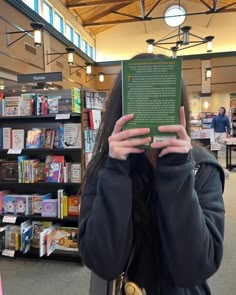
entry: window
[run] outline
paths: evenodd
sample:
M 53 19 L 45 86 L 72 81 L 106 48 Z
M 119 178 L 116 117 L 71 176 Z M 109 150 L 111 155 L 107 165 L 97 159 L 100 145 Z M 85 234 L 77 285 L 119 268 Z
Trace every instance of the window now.
M 23 2 L 27 5 L 33 10 L 38 13 L 39 13 L 39 0 L 23 0 Z
M 66 24 L 66 36 L 70 41 L 74 43 L 74 32 L 72 26 L 68 24 Z
M 52 6 L 50 6 L 45 0 L 43 3 L 43 17 L 46 21 L 52 25 L 53 25 L 53 10 Z
M 54 22 L 53 24 L 56 29 L 61 33 L 64 34 L 64 22 L 63 17 L 56 12 L 54 14 Z
M 81 48 L 81 40 L 80 33 L 79 35 L 76 31 L 74 34 L 74 44 L 79 48 Z
M 90 44 L 89 46 L 89 51 L 88 55 L 93 59 L 94 59 L 94 53 L 93 48 Z
M 82 44 L 82 49 L 88 56 L 88 45 L 87 41 L 83 39 Z
M 177 5 L 173 5 L 166 10 L 165 15 L 165 20 L 166 24 L 172 27 L 176 27 L 182 24 L 184 21 L 186 17 L 186 15 L 185 17 L 186 12 L 183 7 Z

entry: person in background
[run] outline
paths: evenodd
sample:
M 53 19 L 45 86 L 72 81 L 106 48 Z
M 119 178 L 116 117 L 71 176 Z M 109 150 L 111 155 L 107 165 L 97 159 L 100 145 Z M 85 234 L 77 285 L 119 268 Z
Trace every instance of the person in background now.
M 218 115 L 214 117 L 212 121 L 211 128 L 213 128 L 215 133 L 215 138 L 219 138 L 218 137 L 222 138 L 226 137 L 230 137 L 230 123 L 229 118 L 225 115 L 226 111 L 227 110 L 223 107 L 220 107 Z
M 226 152 L 226 148 L 224 143 L 221 142 L 221 140 L 227 137 L 230 137 L 230 123 L 229 118 L 225 115 L 226 111 L 227 110 L 223 107 L 220 107 L 218 115 L 213 118 L 211 126 L 214 130 L 214 136 L 215 142 L 217 142 L 220 146 L 220 150 L 218 153 L 218 157 L 224 157 Z
M 82 260 L 94 273 L 108 281 L 118 278 L 125 269 L 129 260 L 131 250 L 135 245 L 135 253 L 131 264 L 128 270 L 128 280 L 135 283 L 149 295 L 211 295 L 210 290 L 206 280 L 216 272 L 220 265 L 223 253 L 224 217 L 223 191 L 224 187 L 224 173 L 217 160 L 202 147 L 193 145 L 189 135 L 189 108 L 185 85 L 182 82 L 180 117 L 180 125 L 159 126 L 159 132 L 176 132 L 179 136 L 175 139 L 168 139 L 152 144 L 148 128 L 137 128 L 123 131 L 124 124 L 133 119 L 133 114 L 122 115 L 122 76 L 120 72 L 114 86 L 98 132 L 93 158 L 90 162 L 86 171 L 83 184 L 79 226 L 79 243 Z M 163 59 L 164 55 L 142 54 L 135 58 L 148 58 Z M 138 146 L 150 143 L 150 149 L 144 150 Z M 141 135 L 143 138 L 134 138 Z M 96 294 L 100 294 L 98 289 Z

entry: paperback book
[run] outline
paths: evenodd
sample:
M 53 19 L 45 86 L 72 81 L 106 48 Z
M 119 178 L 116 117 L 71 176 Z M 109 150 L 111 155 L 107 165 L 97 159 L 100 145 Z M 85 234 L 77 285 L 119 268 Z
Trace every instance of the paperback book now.
M 177 58 L 176 59 L 166 58 L 161 60 L 153 59 L 140 59 L 125 61 L 122 62 L 122 86 L 123 108 L 123 115 L 128 114 L 134 114 L 134 118 L 125 124 L 124 129 L 139 128 L 150 128 L 150 135 L 152 138 L 152 142 L 157 142 L 172 137 L 176 137 L 176 134 L 162 133 L 158 131 L 158 126 L 167 125 L 179 124 L 179 113 L 181 98 L 181 59 Z M 143 147 L 148 149 L 149 145 Z

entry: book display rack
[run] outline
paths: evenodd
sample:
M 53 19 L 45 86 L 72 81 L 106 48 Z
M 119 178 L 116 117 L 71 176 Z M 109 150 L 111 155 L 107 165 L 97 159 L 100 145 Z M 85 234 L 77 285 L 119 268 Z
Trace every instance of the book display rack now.
M 2 255 L 11 257 L 18 256 L 26 256 L 47 257 L 61 259 L 76 259 L 80 260 L 77 240 L 78 230 L 78 221 L 80 198 L 79 193 L 81 182 L 83 161 L 82 124 L 81 115 L 83 107 L 81 103 L 81 89 L 73 88 L 68 90 L 47 91 L 40 93 L 34 93 L 24 94 L 13 97 L 0 97 L 0 222 L 0 251 Z

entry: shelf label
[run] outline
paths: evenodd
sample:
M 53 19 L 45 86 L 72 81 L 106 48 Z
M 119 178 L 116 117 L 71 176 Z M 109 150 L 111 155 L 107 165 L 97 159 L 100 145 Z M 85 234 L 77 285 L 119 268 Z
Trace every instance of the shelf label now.
M 21 154 L 22 153 L 22 149 L 8 149 L 7 155 L 8 154 Z
M 17 217 L 17 216 L 6 215 L 5 217 L 4 215 L 2 222 L 7 223 L 11 223 L 15 224 Z
M 2 255 L 10 257 L 14 257 L 15 253 L 15 250 L 4 249 L 2 252 Z
M 70 114 L 56 114 L 56 115 L 55 119 L 57 120 L 61 120 L 64 119 L 62 120 L 69 119 L 70 119 Z

